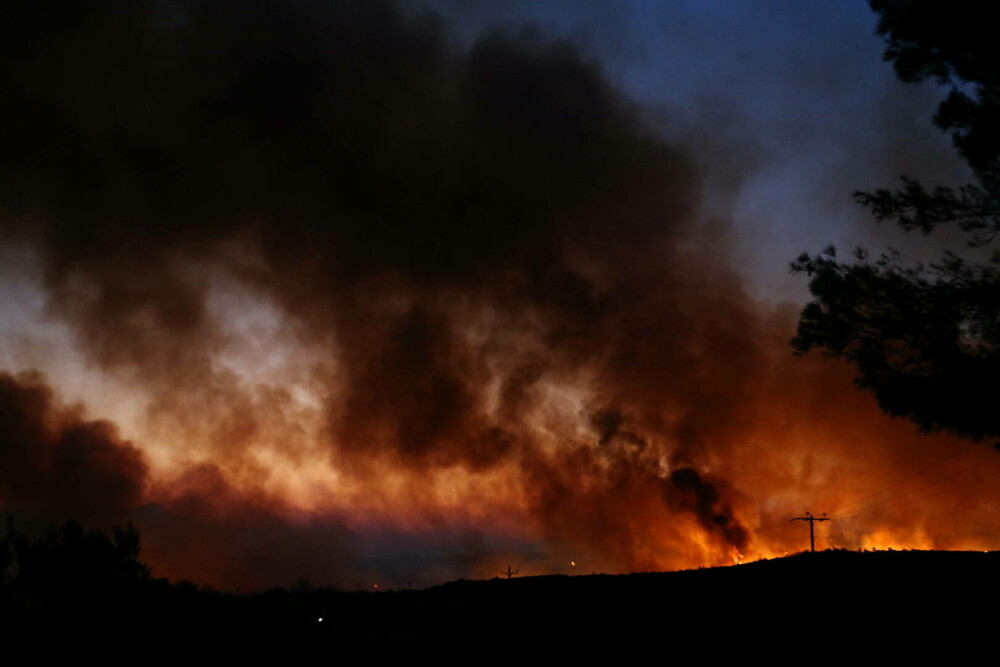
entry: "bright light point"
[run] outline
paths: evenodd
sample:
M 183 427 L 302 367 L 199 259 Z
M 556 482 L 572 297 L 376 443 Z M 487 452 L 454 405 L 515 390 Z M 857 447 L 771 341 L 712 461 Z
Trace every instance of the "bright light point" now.
M 324 617 L 319 617 L 318 620 L 318 622 L 322 623 L 324 619 L 322 618 Z
M 576 565 L 575 561 L 570 561 L 570 565 L 575 567 Z

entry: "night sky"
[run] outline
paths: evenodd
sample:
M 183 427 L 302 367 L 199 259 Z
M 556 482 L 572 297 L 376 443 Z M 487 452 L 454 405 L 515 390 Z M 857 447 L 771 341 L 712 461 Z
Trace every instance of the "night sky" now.
M 896 247 L 915 261 L 961 245 L 958 238 L 910 236 L 872 220 L 850 197 L 854 190 L 893 186 L 904 173 L 934 183 L 959 184 L 969 176 L 930 120 L 942 91 L 899 83 L 883 59 L 874 16 L 863 2 L 387 2 L 181 0 L 137 3 L 10 1 L 0 7 L 0 79 L 6 94 L 0 140 L 0 511 L 31 527 L 73 517 L 99 526 L 134 521 L 155 574 L 246 590 L 308 579 L 340 587 L 494 576 L 510 562 L 523 573 L 626 572 L 725 564 L 804 549 L 804 526 L 787 521 L 805 510 L 835 516 L 821 531 L 822 547 L 993 548 L 998 543 L 989 480 L 1000 472 L 988 449 L 891 420 L 851 384 L 851 368 L 813 355 L 793 357 L 789 344 L 808 281 L 787 267 L 804 250 Z

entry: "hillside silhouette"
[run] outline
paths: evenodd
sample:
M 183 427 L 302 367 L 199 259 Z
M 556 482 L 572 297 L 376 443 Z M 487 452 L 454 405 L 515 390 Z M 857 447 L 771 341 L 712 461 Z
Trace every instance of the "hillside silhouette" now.
M 989 611 L 996 594 L 1000 552 L 886 551 L 873 552 L 823 551 L 728 567 L 661 573 L 574 576 L 558 575 L 476 581 L 460 580 L 418 591 L 340 591 L 300 582 L 293 587 L 248 594 L 229 593 L 154 577 L 138 558 L 138 533 L 133 527 L 115 529 L 112 538 L 72 522 L 31 539 L 11 525 L 0 546 L 2 622 L 11 635 L 60 638 L 49 650 L 74 653 L 82 644 L 112 639 L 117 650 L 150 648 L 182 654 L 191 650 L 279 657 L 378 653 L 480 657 L 544 655 L 561 656 L 611 655 L 637 659 L 652 652 L 661 657 L 850 655 L 855 652 L 916 656 L 928 650 L 993 652 L 993 614 Z

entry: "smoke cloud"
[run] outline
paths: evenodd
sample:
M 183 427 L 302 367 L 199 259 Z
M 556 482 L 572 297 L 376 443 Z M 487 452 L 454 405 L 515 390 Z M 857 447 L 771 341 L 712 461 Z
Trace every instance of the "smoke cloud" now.
M 142 497 L 147 475 L 147 466 L 141 453 L 132 443 L 122 440 L 111 423 L 84 419 L 78 410 L 58 405 L 42 379 L 35 375 L 15 377 L 3 372 L 0 376 L 0 494 L 6 510 L 35 514 L 52 514 L 63 518 L 104 519 L 135 505 Z
M 854 428 L 898 441 L 911 437 L 903 424 L 886 427 L 865 398 L 852 395 L 844 369 L 788 357 L 794 313 L 755 305 L 730 267 L 727 226 L 705 214 L 706 185 L 688 148 L 667 143 L 575 47 L 523 28 L 488 33 L 466 49 L 455 44 L 441 18 L 370 0 L 271 2 L 177 0 L 151 3 L 5 2 L 0 11 L 0 80 L 8 98 L 0 125 L 0 193 L 6 233 L 37 250 L 49 315 L 66 324 L 88 364 L 148 399 L 141 426 L 150 461 L 109 424 L 57 406 L 39 378 L 0 378 L 3 406 L 2 506 L 132 512 L 160 571 L 224 585 L 253 586 L 301 576 L 339 583 L 388 572 L 400 581 L 417 566 L 436 576 L 482 575 L 510 557 L 620 571 L 731 562 L 732 551 L 763 555 L 789 548 L 796 535 L 757 540 L 751 529 L 803 500 L 798 488 L 842 464 L 813 447 L 849 457 Z M 368 539 L 379 543 L 380 558 L 364 556 Z M 835 407 L 823 400 L 828 391 L 845 392 Z M 878 453 L 877 466 L 889 465 L 894 455 Z M 425 555 L 444 550 L 448 565 Z

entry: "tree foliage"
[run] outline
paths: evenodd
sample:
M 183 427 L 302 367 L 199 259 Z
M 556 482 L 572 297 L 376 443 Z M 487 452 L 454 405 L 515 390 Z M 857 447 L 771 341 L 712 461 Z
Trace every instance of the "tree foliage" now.
M 124 527 L 114 526 L 112 537 L 99 530 L 86 530 L 76 521 L 69 521 L 58 528 L 51 527 L 41 537 L 33 538 L 15 528 L 13 521 L 9 519 L 0 557 L 3 566 L 0 570 L 4 585 L 22 605 L 48 607 L 61 605 L 67 601 L 86 601 L 90 605 L 94 596 L 107 595 L 111 590 L 127 588 L 151 580 L 149 567 L 139 559 L 139 532 L 131 523 Z
M 812 300 L 803 309 L 793 347 L 798 354 L 820 348 L 830 355 L 847 359 L 858 367 L 858 385 L 873 392 L 885 412 L 910 419 L 925 430 L 946 430 L 972 438 L 1000 437 L 1000 419 L 994 387 L 1000 372 L 1000 252 L 990 262 L 976 263 L 949 253 L 930 265 L 903 266 L 897 253 L 887 252 L 873 259 L 863 250 L 856 251 L 851 262 L 840 262 L 833 247 L 816 255 L 802 254 L 791 269 L 809 275 Z M 901 189 L 855 193 L 855 199 L 880 220 L 892 220 L 905 229 L 928 233 L 941 224 L 954 224 L 966 233 L 969 246 L 988 246 L 1000 228 L 1000 46 L 980 5 L 964 1 L 944 4 L 927 0 L 870 0 L 879 20 L 877 31 L 887 42 L 885 55 L 903 81 L 916 82 L 932 79 L 951 88 L 934 117 L 935 124 L 950 134 L 956 149 L 972 170 L 975 182 L 959 188 L 942 187 L 926 188 L 919 181 L 904 176 Z

